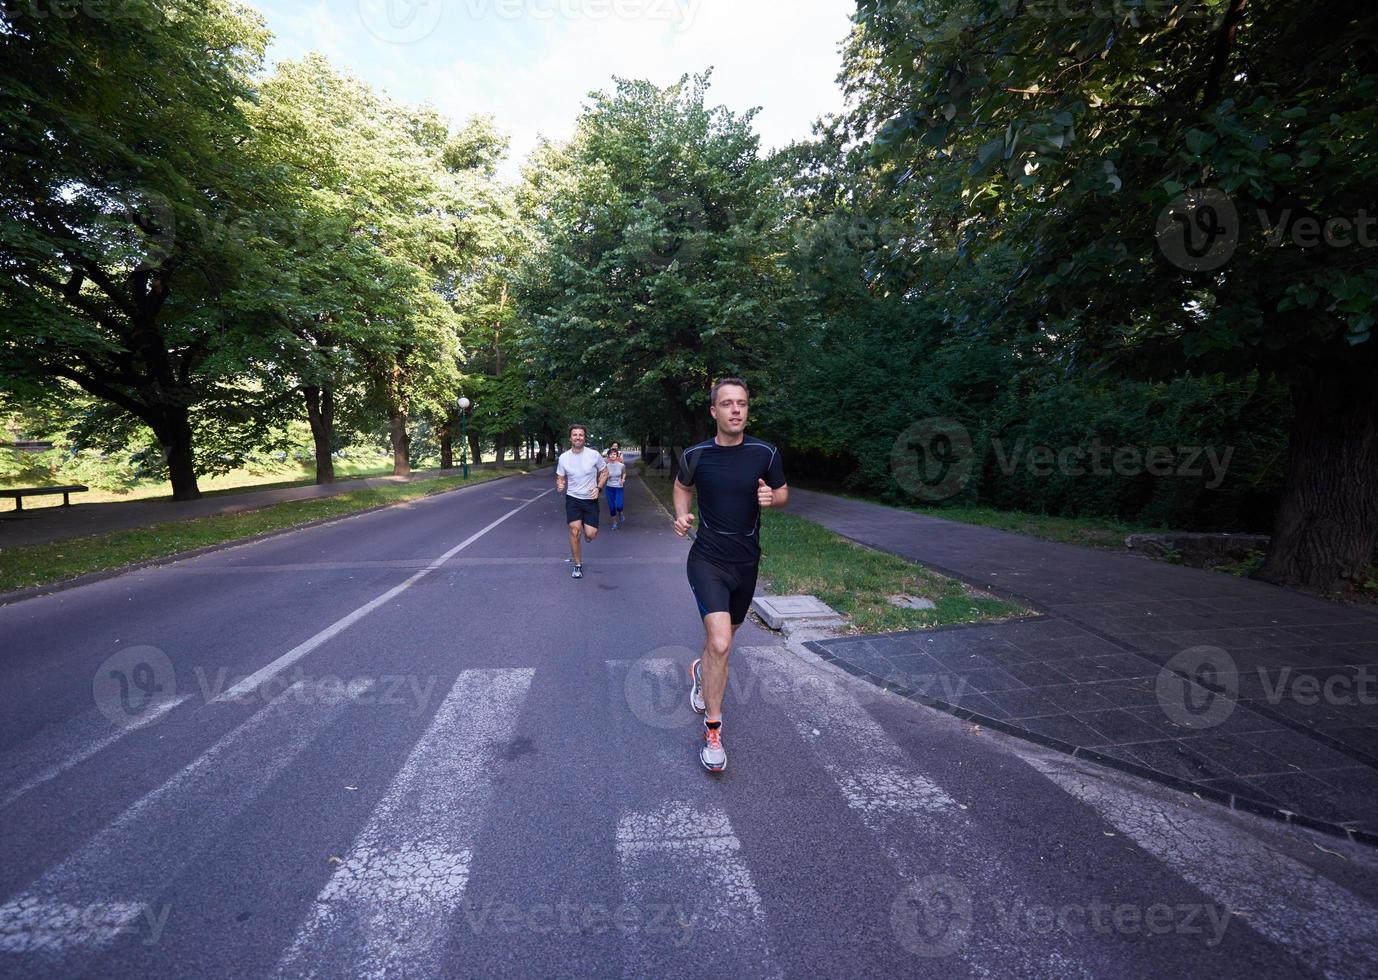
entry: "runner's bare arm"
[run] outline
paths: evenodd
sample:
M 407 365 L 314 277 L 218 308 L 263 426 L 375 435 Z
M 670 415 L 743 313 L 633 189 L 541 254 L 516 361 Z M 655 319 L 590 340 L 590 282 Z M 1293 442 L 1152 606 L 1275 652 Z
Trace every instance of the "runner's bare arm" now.
M 782 507 L 786 505 L 789 495 L 789 489 L 786 484 L 773 489 L 768 486 L 764 479 L 758 479 L 758 504 L 763 508 L 770 507 Z
M 673 499 L 675 515 L 674 526 L 676 533 L 682 537 L 687 535 L 691 525 L 695 519 L 691 512 L 694 494 L 693 488 L 685 486 L 676 479 L 673 485 Z

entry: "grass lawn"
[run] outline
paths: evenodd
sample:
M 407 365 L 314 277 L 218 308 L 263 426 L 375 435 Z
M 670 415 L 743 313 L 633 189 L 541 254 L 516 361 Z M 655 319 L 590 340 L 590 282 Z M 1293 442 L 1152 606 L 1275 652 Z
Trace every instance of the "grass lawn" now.
M 315 483 L 315 461 L 308 461 L 248 467 L 217 476 L 200 476 L 197 482 L 203 496 L 214 496 L 240 492 L 310 485 Z M 136 500 L 171 500 L 171 489 L 167 480 L 147 480 L 129 487 L 116 490 L 95 488 L 72 496 L 73 504 L 116 502 Z M 391 475 L 393 466 L 391 455 L 371 457 L 348 457 L 335 460 L 336 482 Z M 63 505 L 61 496 L 26 497 L 24 511 Z M 0 479 L 0 489 L 39 485 L 31 482 Z M 0 499 L 0 511 L 14 510 L 14 501 Z M 413 469 L 413 473 L 422 473 L 434 467 L 429 464 Z M 504 467 L 517 466 L 509 458 L 504 461 Z M 524 467 L 532 465 L 525 459 L 520 465 Z M 490 453 L 484 461 L 494 462 Z M 81 483 L 81 480 L 60 481 L 65 482 Z
M 897 505 L 862 497 L 855 497 L 939 518 L 1024 534 L 1043 539 L 1105 549 L 1125 551 L 1124 540 L 1128 534 L 1163 532 L 1165 528 L 1134 524 L 1107 518 L 1093 517 L 1061 517 L 1015 511 L 1005 511 L 987 507 L 965 506 L 942 507 Z
M 314 462 L 302 464 L 287 464 L 240 469 L 218 476 L 199 476 L 198 485 L 205 496 L 234 492 L 313 484 L 315 480 Z M 167 480 L 146 480 L 125 488 L 115 489 L 93 488 L 86 492 L 74 495 L 73 503 L 99 503 L 141 500 L 172 499 L 170 486 Z M 392 471 L 391 461 L 344 459 L 336 462 L 336 479 L 340 480 L 387 475 Z M 25 498 L 24 511 L 63 505 L 60 496 Z M 44 485 L 20 480 L 0 480 L 0 488 Z M 13 510 L 13 501 L 0 501 L 0 509 Z M 61 482 L 82 483 L 80 480 L 55 480 Z
M 858 545 L 813 522 L 782 511 L 763 512 L 761 577 L 765 586 L 774 594 L 812 594 L 849 619 L 848 633 L 872 634 L 955 624 L 998 621 L 1028 612 L 1017 604 L 975 592 L 962 583 L 937 574 L 895 556 Z M 643 482 L 671 511 L 673 506 L 669 479 L 643 475 Z M 936 604 L 933 610 L 902 609 L 889 603 L 890 595 L 929 598 Z
M 247 512 L 193 519 L 0 551 L 0 592 L 54 583 L 92 572 L 102 571 L 299 525 L 306 522 L 414 499 L 501 477 L 502 472 L 473 472 L 467 481 L 462 476 L 448 476 L 402 484 L 359 489 L 327 497 L 287 502 Z

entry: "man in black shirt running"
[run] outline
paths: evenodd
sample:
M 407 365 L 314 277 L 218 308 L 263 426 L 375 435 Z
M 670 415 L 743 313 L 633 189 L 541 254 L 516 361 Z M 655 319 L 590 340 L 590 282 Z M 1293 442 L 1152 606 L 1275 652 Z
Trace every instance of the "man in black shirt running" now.
M 760 507 L 782 507 L 789 498 L 780 456 L 775 446 L 745 434 L 748 414 L 749 390 L 740 378 L 724 378 L 712 387 L 710 412 L 717 425 L 716 437 L 685 450 L 674 489 L 675 531 L 685 537 L 696 517 L 690 512 L 696 489 L 699 501 L 700 527 L 687 560 L 687 575 L 706 629 L 703 656 L 690 664 L 691 688 L 690 701 L 694 711 L 705 714 L 704 742 L 699 759 L 710 772 L 723 772 L 727 761 L 721 738 L 722 703 L 727 683 L 729 657 L 733 636 L 745 619 L 754 592 L 760 557 Z

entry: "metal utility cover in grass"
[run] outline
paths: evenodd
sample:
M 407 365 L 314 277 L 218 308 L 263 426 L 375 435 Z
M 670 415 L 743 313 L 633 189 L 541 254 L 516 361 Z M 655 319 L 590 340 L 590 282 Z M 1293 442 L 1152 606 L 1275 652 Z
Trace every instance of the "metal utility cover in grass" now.
M 931 600 L 926 598 L 907 596 L 888 596 L 888 601 L 893 605 L 900 608 L 905 608 L 919 610 L 932 610 L 936 608 L 935 603 Z
M 788 596 L 758 596 L 753 599 L 752 608 L 771 629 L 780 630 L 788 623 L 826 619 L 840 619 L 839 614 L 814 596 L 808 595 L 792 595 Z

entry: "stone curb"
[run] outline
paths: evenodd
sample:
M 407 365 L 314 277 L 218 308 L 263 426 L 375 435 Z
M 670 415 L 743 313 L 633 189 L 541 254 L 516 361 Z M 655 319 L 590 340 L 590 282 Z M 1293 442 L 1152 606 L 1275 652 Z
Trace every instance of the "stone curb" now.
M 798 655 L 802 651 L 896 696 L 955 717 L 1084 761 L 1089 761 L 1223 806 L 1233 811 L 1244 812 L 1378 848 L 1378 832 L 1368 831 L 1290 811 L 1272 804 L 1194 784 L 1160 772 L 1025 729 L 1011 722 L 990 718 L 980 713 L 956 706 L 878 677 L 818 647 L 815 642 L 835 637 L 830 631 L 818 631 L 820 635 L 798 632 L 786 638 L 786 646 Z

